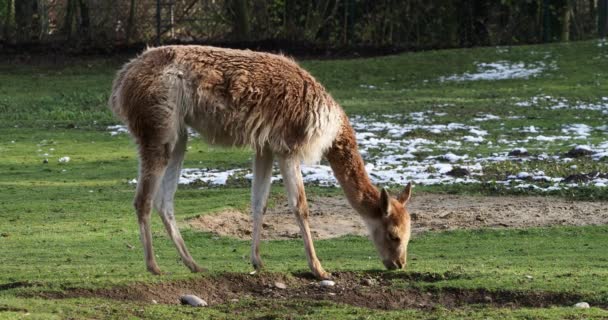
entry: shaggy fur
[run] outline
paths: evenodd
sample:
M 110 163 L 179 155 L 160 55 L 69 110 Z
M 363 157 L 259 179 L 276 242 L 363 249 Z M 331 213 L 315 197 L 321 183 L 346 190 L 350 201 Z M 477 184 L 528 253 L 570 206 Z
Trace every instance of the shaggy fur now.
M 160 273 L 153 251 L 149 217 L 152 207 L 156 208 L 184 263 L 193 271 L 201 271 L 186 248 L 175 222 L 173 211 L 173 200 L 187 142 L 186 128 L 190 127 L 198 131 L 211 144 L 250 146 L 255 152 L 252 198 L 252 213 L 254 218 L 252 250 L 252 263 L 257 270 L 263 263 L 258 255 L 262 219 L 268 197 L 273 159 L 277 157 L 288 195 L 288 201 L 300 227 L 310 268 L 318 278 L 329 278 L 316 256 L 308 223 L 308 208 L 300 168 L 300 162 L 315 162 L 325 155 L 352 205 L 368 224 L 371 236 L 386 266 L 390 268 L 404 267 L 410 226 L 409 215 L 404 207 L 412 190 L 408 187 L 397 200 L 389 197 L 387 191 L 380 192 L 372 185 L 358 151 L 354 132 L 344 112 L 321 85 L 307 72 L 290 59 L 280 55 L 200 46 L 167 46 L 147 50 L 140 56 L 125 65 L 118 73 L 113 85 L 109 104 L 111 109 L 126 125 L 139 146 L 140 164 L 137 192 L 134 202 L 139 221 L 141 237 L 148 270 L 156 274 Z
M 285 156 L 296 155 L 307 163 L 317 162 L 335 138 L 342 121 L 342 110 L 317 81 L 293 61 L 283 56 L 255 52 L 196 46 L 166 46 L 147 50 L 141 56 L 127 64 L 119 73 L 114 83 L 111 104 L 111 109 L 127 123 L 132 134 L 147 140 L 158 139 L 162 143 L 165 136 L 158 128 L 165 129 L 173 134 L 187 125 L 195 129 L 212 144 L 248 146 L 259 152 L 267 145 L 274 154 Z

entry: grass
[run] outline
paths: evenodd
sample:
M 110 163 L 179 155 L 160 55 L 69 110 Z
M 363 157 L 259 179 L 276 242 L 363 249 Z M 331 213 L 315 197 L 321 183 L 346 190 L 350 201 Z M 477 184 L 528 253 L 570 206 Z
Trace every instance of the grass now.
M 139 282 L 153 283 L 201 277 L 187 272 L 157 218 L 153 224 L 155 247 L 161 268 L 169 274 L 157 278 L 145 273 L 136 222 L 131 205 L 134 187 L 127 182 L 135 177 L 137 164 L 133 144 L 126 135 L 110 136 L 104 127 L 116 123 L 105 106 L 110 84 L 121 59 L 84 58 L 71 65 L 37 64 L 0 64 L 0 72 L 0 298 L 0 319 L 31 318 L 45 319 L 82 318 L 286 318 L 428 318 L 499 319 L 608 318 L 605 308 L 582 310 L 569 307 L 535 308 L 496 308 L 472 305 L 452 310 L 444 309 L 382 311 L 326 302 L 301 300 L 272 302 L 252 298 L 199 310 L 169 305 L 157 305 L 89 298 L 54 300 L 26 297 L 39 292 L 81 288 L 100 288 Z M 449 114 L 435 121 L 471 123 L 471 118 L 483 112 L 505 117 L 515 112 L 525 118 L 478 123 L 495 142 L 510 129 L 533 125 L 559 135 L 561 125 L 576 122 L 596 126 L 604 124 L 606 115 L 590 110 L 565 110 L 557 112 L 539 108 L 515 108 L 514 102 L 543 94 L 575 101 L 598 102 L 605 94 L 608 71 L 603 67 L 606 48 L 600 48 L 595 41 L 551 45 L 435 51 L 367 59 L 301 62 L 325 85 L 350 114 L 394 113 L 432 110 Z M 606 253 L 608 226 L 587 226 L 427 233 L 412 239 L 407 274 L 437 274 L 439 279 L 395 280 L 392 284 L 396 289 L 477 288 L 512 291 L 576 293 L 596 305 L 608 306 L 608 260 Z M 230 207 L 247 208 L 250 189 L 238 185 L 210 188 L 179 187 L 176 208 L 185 239 L 196 259 L 213 274 L 228 272 L 249 273 L 249 243 L 187 229 L 184 219 Z M 382 267 L 369 240 L 351 236 L 330 240 L 316 241 L 317 251 L 327 271 L 378 272 Z M 547 54 L 556 61 L 558 69 L 528 80 L 441 82 L 436 80 L 441 76 L 473 71 L 473 61 L 535 61 Z M 184 167 L 234 168 L 250 166 L 251 152 L 240 149 L 220 149 L 192 140 Z M 262 255 L 269 272 L 288 273 L 307 271 L 301 240 L 263 242 Z M 538 161 L 526 163 L 502 163 L 486 168 L 488 179 L 519 171 L 539 169 L 562 175 L 577 171 L 564 165 Z M 535 194 L 529 190 L 509 190 L 488 184 L 423 186 L 416 189 L 429 192 L 483 194 Z M 605 188 L 574 188 L 554 195 L 583 199 L 606 199 Z M 575 160 L 579 171 L 608 171 L 604 162 L 583 158 Z M 528 145 L 528 150 L 567 151 L 568 143 L 545 145 Z M 340 194 L 339 189 L 310 187 L 309 194 Z M 605 132 L 593 132 L 588 140 L 595 143 L 605 140 Z M 494 151 L 482 144 L 467 151 L 488 154 Z M 34 286 L 10 288 L 1 285 L 26 281 Z M 64 164 L 57 162 L 61 156 L 71 156 L 71 161 Z M 279 185 L 271 190 L 276 199 L 282 191 Z M 451 137 L 434 136 L 439 142 Z M 374 85 L 378 89 L 369 89 L 360 85 Z

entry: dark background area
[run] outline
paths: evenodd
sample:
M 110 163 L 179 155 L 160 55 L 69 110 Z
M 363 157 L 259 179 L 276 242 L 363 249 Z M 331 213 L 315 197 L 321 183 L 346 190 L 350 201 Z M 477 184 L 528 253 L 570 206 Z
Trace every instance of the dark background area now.
M 315 0 L 306 1 L 286 0 L 53 0 L 0 0 L 0 50 L 6 53 L 63 52 L 79 54 L 138 51 L 146 45 L 176 43 L 196 43 L 285 52 L 299 56 L 371 55 L 404 51 L 494 45 L 510 45 L 578 40 L 605 36 L 608 30 L 608 0 L 490 0 L 478 1 L 454 0 Z

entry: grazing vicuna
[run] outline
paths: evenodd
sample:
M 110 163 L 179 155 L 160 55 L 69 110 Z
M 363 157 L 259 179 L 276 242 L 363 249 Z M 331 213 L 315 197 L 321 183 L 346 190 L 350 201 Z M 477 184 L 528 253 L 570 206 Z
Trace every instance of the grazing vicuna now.
M 410 184 L 395 200 L 385 190 L 379 191 L 371 183 L 358 150 L 354 132 L 344 111 L 312 76 L 287 57 L 272 54 L 199 46 L 166 46 L 146 50 L 143 54 L 125 65 L 118 73 L 114 81 L 109 104 L 113 112 L 127 125 L 139 148 L 140 168 L 134 204 L 138 218 L 147 269 L 154 274 L 160 274 L 153 251 L 150 218 L 152 207 L 156 208 L 184 263 L 194 272 L 202 270 L 188 252 L 175 221 L 173 203 L 187 142 L 187 126 L 197 131 L 211 144 L 250 146 L 255 152 L 253 167 L 252 204 L 253 223 L 251 261 L 256 270 L 262 267 L 259 250 L 262 222 L 271 183 L 273 158 L 277 158 L 288 197 L 289 206 L 295 215 L 302 234 L 309 266 L 316 277 L 325 279 L 330 275 L 325 272 L 316 256 L 307 218 L 309 213 L 300 167 L 301 162 L 314 162 L 325 156 L 332 168 L 350 203 L 366 222 L 372 239 L 386 267 L 390 269 L 403 268 L 406 263 L 406 253 L 410 235 L 410 218 L 405 208 L 411 192 Z

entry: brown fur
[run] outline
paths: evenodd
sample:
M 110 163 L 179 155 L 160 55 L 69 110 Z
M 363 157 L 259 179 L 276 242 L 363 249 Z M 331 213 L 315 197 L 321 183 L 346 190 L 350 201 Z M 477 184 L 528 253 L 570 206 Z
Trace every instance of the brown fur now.
M 170 131 L 185 124 L 198 130 L 209 142 L 227 145 L 248 145 L 257 151 L 268 145 L 273 153 L 288 156 L 301 153 L 302 157 L 318 160 L 323 150 L 317 155 L 308 155 L 305 146 L 324 133 L 330 116 L 341 113 L 341 109 L 314 78 L 291 60 L 283 56 L 247 51 L 195 46 L 169 46 L 148 50 L 141 56 L 127 64 L 119 73 L 114 85 L 111 100 L 112 109 L 128 124 L 131 132 L 135 138 L 147 141 L 156 140 L 162 143 L 166 133 L 161 129 Z M 182 91 L 175 101 L 171 101 L 172 90 Z
M 406 266 L 407 245 L 409 241 L 411 225 L 410 218 L 405 206 L 411 195 L 411 184 L 408 184 L 397 200 L 390 197 L 382 199 L 381 194 L 371 182 L 365 168 L 365 164 L 358 150 L 355 133 L 345 116 L 341 130 L 331 148 L 327 151 L 326 156 L 335 175 L 343 189 L 351 205 L 364 219 L 370 231 L 370 236 L 374 243 L 387 268 L 401 268 Z M 396 235 L 399 241 L 393 241 L 390 235 Z
M 365 169 L 365 165 L 359 153 L 355 133 L 345 114 L 339 134 L 331 147 L 326 153 L 326 157 L 330 164 L 335 176 L 344 190 L 350 203 L 360 214 L 372 218 L 381 216 L 379 204 L 380 194 L 376 187 L 372 184 Z
M 199 46 L 168 46 L 146 50 L 142 55 L 128 63 L 119 71 L 113 85 L 109 105 L 113 112 L 126 124 L 139 147 L 140 168 L 137 192 L 134 202 L 140 225 L 140 231 L 148 270 L 156 274 L 160 273 L 154 257 L 149 217 L 152 207 L 156 208 L 184 263 L 194 272 L 203 270 L 194 261 L 186 248 L 173 215 L 173 196 L 175 191 L 187 140 L 186 127 L 192 127 L 211 143 L 226 145 L 250 146 L 256 153 L 252 199 L 254 221 L 252 249 L 252 263 L 258 270 L 262 265 L 258 248 L 263 214 L 269 190 L 273 156 L 277 156 L 287 191 L 289 203 L 301 229 L 309 265 L 315 275 L 320 278 L 328 278 L 316 256 L 307 219 L 309 213 L 299 165 L 301 161 L 310 162 L 318 161 L 324 153 L 351 204 L 362 216 L 369 226 L 372 238 L 386 266 L 390 268 L 404 266 L 409 230 L 409 216 L 404 207 L 410 192 L 396 200 L 391 198 L 381 202 L 380 193 L 371 183 L 358 150 L 354 132 L 344 112 L 321 85 L 307 72 L 286 57 L 264 53 Z M 400 239 L 396 243 L 391 237 Z

